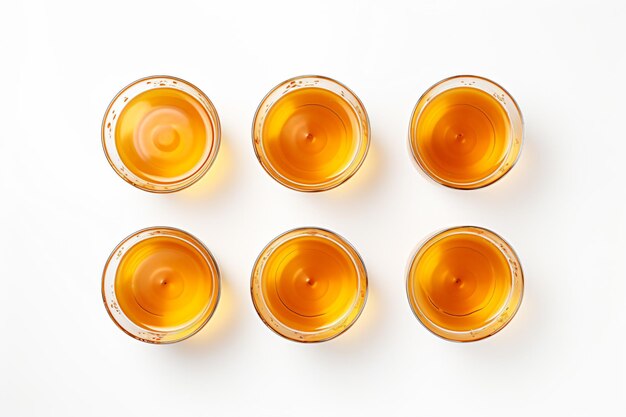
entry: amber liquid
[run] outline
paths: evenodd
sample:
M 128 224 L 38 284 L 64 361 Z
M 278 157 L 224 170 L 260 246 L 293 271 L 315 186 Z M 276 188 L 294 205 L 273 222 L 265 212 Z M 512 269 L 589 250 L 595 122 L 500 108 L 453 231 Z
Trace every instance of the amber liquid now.
M 298 88 L 282 96 L 270 109 L 265 117 L 262 134 L 263 138 L 263 147 L 269 163 L 279 175 L 295 183 L 307 185 L 325 183 L 337 178 L 348 168 L 356 156 L 359 147 L 360 127 L 359 120 L 353 107 L 339 95 L 321 88 Z
M 413 263 L 410 273 L 409 290 L 424 316 L 434 325 L 453 331 L 468 331 L 480 328 L 498 315 L 507 302 L 512 284 L 512 275 L 507 259 L 494 243 L 482 237 L 471 234 L 451 234 L 435 242 Z
M 124 165 L 136 176 L 146 181 L 161 184 L 173 183 L 187 178 L 199 169 L 215 145 L 212 122 L 205 108 L 191 94 L 172 88 L 157 88 L 140 93 L 129 101 L 120 113 L 115 134 L 117 151 Z
M 470 87 L 458 87 L 443 92 L 435 96 L 426 104 L 413 127 L 413 138 L 412 145 L 420 156 L 421 163 L 427 172 L 436 179 L 459 184 L 468 184 L 482 180 L 497 171 L 504 160 L 510 147 L 510 121 L 502 104 L 493 96 L 479 89 Z
M 342 319 L 350 312 L 359 295 L 358 272 L 349 254 L 337 244 L 322 236 L 299 236 L 285 242 L 271 253 L 263 269 L 262 288 L 264 300 L 272 314 L 279 322 L 295 330 L 302 332 L 313 332 L 329 328 Z
M 215 299 L 214 294 L 219 289 L 215 288 L 213 277 L 214 271 L 200 252 L 191 244 L 175 237 L 165 236 L 156 236 L 139 242 L 133 246 L 124 254 L 117 270 L 115 282 L 115 291 L 119 306 L 126 316 L 139 327 L 154 331 L 171 331 L 181 329 L 193 323 L 205 314 L 207 309 Z

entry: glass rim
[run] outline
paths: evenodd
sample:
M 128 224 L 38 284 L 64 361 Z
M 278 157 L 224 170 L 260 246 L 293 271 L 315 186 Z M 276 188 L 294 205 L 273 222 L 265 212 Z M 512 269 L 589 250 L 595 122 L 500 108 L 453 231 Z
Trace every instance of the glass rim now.
M 484 188 L 499 181 L 516 165 L 520 158 L 524 144 L 525 126 L 523 114 L 518 104 L 512 95 L 506 89 L 496 82 L 486 77 L 468 74 L 461 74 L 447 77 L 431 85 L 421 94 L 413 108 L 411 114 L 408 132 L 408 145 L 412 161 L 427 178 L 436 183 L 455 190 L 468 191 Z M 497 99 L 498 103 L 504 108 L 511 129 L 508 148 L 499 165 L 490 173 L 484 177 L 471 182 L 456 182 L 442 178 L 430 172 L 429 168 L 423 163 L 419 154 L 413 146 L 414 126 L 418 121 L 425 106 L 424 102 L 429 93 L 443 85 L 460 79 L 479 80 L 500 90 L 511 103 L 515 111 L 514 115 L 518 120 L 520 132 L 519 138 L 515 138 L 513 130 L 514 121 L 511 114 L 501 100 Z M 515 157 L 511 162 L 507 158 L 515 146 L 515 139 L 519 140 Z M 469 85 L 464 85 L 456 88 L 475 88 L 488 93 L 485 89 Z M 417 112 L 421 105 L 421 111 Z M 442 93 L 438 92 L 435 96 Z
M 477 342 L 491 337 L 506 327 L 518 312 L 523 299 L 525 285 L 524 274 L 521 262 L 517 253 L 509 243 L 497 233 L 485 227 L 466 225 L 445 228 L 429 235 L 418 243 L 409 260 L 405 275 L 405 289 L 410 309 L 418 322 L 432 334 L 444 340 L 459 343 Z M 425 315 L 418 304 L 414 299 L 411 288 L 412 278 L 411 272 L 416 262 L 420 259 L 424 252 L 441 239 L 456 234 L 470 234 L 486 240 L 495 247 L 507 260 L 510 274 L 511 286 L 506 299 L 496 314 L 487 322 L 476 329 L 460 330 L 451 330 L 436 324 Z M 507 315 L 506 319 L 497 324 L 504 313 L 509 307 L 512 311 Z M 514 271 L 513 264 L 517 267 L 519 271 Z M 484 236 L 485 231 L 490 237 Z M 510 254 L 506 253 L 503 249 L 508 250 Z M 496 324 L 495 329 L 489 329 Z M 519 281 L 516 283 L 516 274 Z M 513 301 L 515 305 L 509 304 Z
M 283 186 L 296 191 L 313 193 L 327 191 L 343 184 L 355 175 L 363 164 L 369 151 L 371 139 L 371 127 L 366 108 L 356 93 L 344 84 L 330 77 L 312 74 L 293 76 L 277 84 L 266 93 L 256 108 L 252 122 L 251 133 L 253 148 L 256 158 L 268 175 Z M 348 104 L 355 112 L 360 122 L 359 126 L 358 145 L 351 162 L 333 179 L 323 182 L 312 184 L 301 183 L 288 178 L 275 169 L 266 156 L 258 151 L 263 150 L 262 141 L 262 129 L 257 143 L 256 129 L 258 124 L 262 126 L 264 122 L 258 120 L 264 105 L 268 105 L 268 111 L 278 100 L 268 104 L 267 101 L 279 90 L 284 86 L 304 79 L 323 80 L 345 90 L 357 104 L 361 111 L 344 97 L 329 89 L 319 86 L 310 86 L 302 88 L 320 88 L 334 93 Z M 363 131 L 362 123 L 366 128 L 366 132 Z M 359 159 L 359 153 L 363 154 Z
M 176 192 L 189 187 L 199 181 L 208 171 L 217 157 L 221 143 L 221 124 L 217 110 L 207 95 L 196 85 L 182 78 L 168 75 L 150 75 L 138 79 L 126 85 L 116 93 L 109 103 L 102 118 L 101 131 L 101 144 L 107 161 L 119 177 L 136 188 L 145 191 L 159 194 Z M 167 80 L 184 85 L 192 90 L 200 96 L 202 100 L 192 96 L 205 110 L 207 115 L 211 121 L 213 138 L 213 143 L 210 151 L 197 168 L 183 177 L 171 182 L 157 183 L 141 178 L 139 179 L 147 185 L 140 184 L 127 177 L 125 171 L 120 169 L 112 159 L 110 146 L 107 146 L 106 137 L 107 121 L 114 105 L 121 96 L 131 88 L 144 82 L 161 79 Z M 173 88 L 170 86 L 163 86 L 163 88 Z M 135 176 L 139 178 L 136 174 L 129 170 Z M 133 99 L 129 98 L 128 103 Z
M 129 336 L 142 342 L 159 345 L 176 343 L 187 339 L 201 331 L 214 315 L 221 297 L 221 273 L 217 262 L 212 253 L 200 239 L 190 233 L 176 227 L 164 226 L 151 226 L 139 230 L 128 235 L 117 244 L 108 257 L 102 272 L 101 285 L 101 295 L 107 313 L 116 326 Z M 214 288 L 210 298 L 202 312 L 198 314 L 199 319 L 177 329 L 158 331 L 140 326 L 130 319 L 117 303 L 117 296 L 113 287 L 114 298 L 110 300 L 106 290 L 106 280 L 109 273 L 113 273 L 113 286 L 117 278 L 118 265 L 112 270 L 110 269 L 111 263 L 116 255 L 121 260 L 126 252 L 140 242 L 156 236 L 148 236 L 133 243 L 124 249 L 124 247 L 130 240 L 143 234 L 153 232 L 166 233 L 158 235 L 173 237 L 192 245 L 194 249 L 198 250 L 209 266 L 215 272 L 211 277 Z M 113 313 L 112 308 L 126 321 L 137 328 L 139 332 L 158 337 L 158 339 L 149 339 L 135 334 L 124 326 Z M 184 334 L 180 337 L 174 337 L 168 340 L 161 340 L 161 336 L 173 336 L 191 329 L 194 329 L 190 332 Z M 167 232 L 180 234 L 187 239 L 168 234 Z M 110 305 L 112 301 L 116 307 Z
M 366 268 L 361 256 L 351 243 L 340 235 L 328 229 L 317 227 L 297 227 L 284 232 L 276 236 L 261 250 L 254 263 L 250 281 L 250 290 L 254 308 L 262 322 L 272 331 L 285 339 L 298 343 L 319 343 L 333 339 L 344 333 L 354 325 L 363 312 L 369 294 L 368 276 Z M 285 243 L 303 236 L 320 236 L 320 232 L 327 235 L 321 237 L 330 241 L 338 246 L 349 255 L 357 272 L 358 287 L 355 293 L 353 302 L 346 310 L 342 316 L 321 330 L 313 331 L 302 331 L 291 327 L 281 322 L 273 313 L 265 301 L 261 284 L 265 262 L 274 251 Z M 268 321 L 261 311 L 260 307 L 271 317 Z M 332 330 L 344 325 L 343 329 L 336 333 Z M 255 284 L 259 286 L 257 298 L 255 294 Z M 295 337 L 291 337 L 283 331 L 291 332 Z M 275 326 L 270 325 L 269 320 L 277 325 Z

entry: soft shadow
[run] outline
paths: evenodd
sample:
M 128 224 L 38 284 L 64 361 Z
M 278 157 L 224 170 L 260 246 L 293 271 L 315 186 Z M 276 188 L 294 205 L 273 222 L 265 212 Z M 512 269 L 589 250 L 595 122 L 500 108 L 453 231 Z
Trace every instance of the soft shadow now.
M 317 344 L 311 344 L 307 354 L 311 354 L 323 356 L 325 361 L 332 361 L 343 360 L 349 357 L 353 358 L 361 352 L 366 352 L 370 350 L 369 345 L 376 337 L 377 332 L 382 331 L 383 320 L 385 319 L 379 292 L 376 288 L 371 285 L 371 278 L 370 280 L 368 297 L 363 312 L 351 328 L 334 339 Z
M 478 190 L 455 190 L 436 184 L 431 185 L 441 191 L 442 197 L 454 200 L 456 204 L 480 205 L 490 209 L 518 207 L 520 203 L 529 202 L 537 198 L 539 193 L 549 192 L 555 186 L 550 184 L 551 180 L 548 167 L 546 163 L 545 150 L 540 148 L 540 143 L 532 138 L 526 138 L 519 159 L 509 172 L 496 182 Z
M 187 188 L 178 192 L 172 194 L 172 197 L 178 200 L 192 201 L 197 202 L 208 200 L 214 200 L 216 196 L 231 187 L 235 181 L 236 172 L 235 168 L 237 164 L 234 157 L 231 143 L 227 137 L 222 137 L 222 139 L 216 159 L 213 164 L 206 173 L 199 181 Z
M 480 190 L 485 195 L 497 199 L 502 199 L 506 200 L 514 198 L 534 190 L 547 180 L 549 180 L 548 168 L 545 163 L 545 161 L 541 159 L 541 155 L 545 155 L 545 150 L 539 149 L 540 143 L 532 138 L 526 138 L 518 161 L 505 176 L 495 183 Z
M 222 274 L 221 290 L 220 299 L 214 314 L 204 328 L 196 334 L 181 342 L 169 346 L 171 353 L 183 357 L 192 357 L 218 355 L 232 344 L 232 340 L 240 326 L 242 307 L 236 298 L 230 283 Z
M 535 291 L 531 294 L 526 293 L 518 312 L 508 324 L 499 332 L 483 340 L 467 343 L 455 343 L 450 348 L 465 361 L 469 361 L 474 364 L 473 366 L 482 368 L 486 371 L 499 372 L 501 367 L 510 367 L 512 362 L 516 362 L 540 353 L 543 354 L 547 353 L 539 344 L 550 339 L 550 335 L 554 330 L 550 325 L 554 318 L 549 315 L 549 300 L 543 299 L 541 291 Z
M 337 187 L 321 194 L 331 199 L 342 200 L 349 200 L 359 198 L 378 186 L 383 183 L 385 170 L 387 169 L 386 165 L 385 156 L 382 149 L 378 143 L 372 141 L 366 157 L 362 165 L 354 175 L 344 183 Z

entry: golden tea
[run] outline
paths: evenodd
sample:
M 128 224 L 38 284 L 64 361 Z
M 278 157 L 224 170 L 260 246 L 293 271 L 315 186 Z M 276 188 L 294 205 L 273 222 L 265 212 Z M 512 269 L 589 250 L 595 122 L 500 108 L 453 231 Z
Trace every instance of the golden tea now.
M 261 317 L 269 326 L 282 335 L 298 341 L 315 341 L 326 340 L 339 334 L 352 324 L 360 312 L 365 300 L 367 285 L 365 269 L 356 251 L 344 240 L 328 231 L 320 229 L 298 229 L 279 237 L 264 250 L 255 266 L 252 282 L 252 291 L 254 303 Z
M 411 124 L 411 147 L 413 154 L 421 168 L 431 177 L 442 184 L 455 188 L 470 189 L 487 185 L 495 181 L 507 172 L 518 157 L 521 141 L 521 116 L 513 100 L 496 85 L 479 78 L 480 85 L 471 77 L 463 77 L 467 80 L 450 79 L 434 87 L 435 92 L 430 91 L 419 102 L 414 112 Z
M 418 317 L 428 329 L 443 337 L 455 340 L 476 340 L 494 333 L 506 324 L 518 308 L 523 284 L 520 264 L 512 250 L 501 238 L 488 230 L 474 227 L 463 227 L 447 230 L 438 234 L 429 240 L 419 249 L 410 266 L 407 284 L 407 289 L 411 306 Z
M 206 96 L 189 84 L 174 78 L 151 78 L 138 81 L 119 93 L 108 110 L 103 128 L 103 139 L 109 160 L 114 168 L 124 179 L 143 189 L 160 192 L 176 191 L 189 185 L 201 177 L 211 164 L 216 154 L 219 143 L 219 121 L 215 110 Z
M 369 141 L 369 132 L 365 112 L 357 98 L 344 87 L 330 79 L 312 78 L 305 83 L 300 80 L 292 80 L 284 86 L 284 93 L 261 104 L 255 119 L 255 150 L 264 168 L 278 181 L 289 187 L 302 191 L 318 191 L 334 187 L 343 182 L 357 170 L 365 156 Z
M 219 275 L 216 263 L 206 248 L 192 236 L 176 229 L 160 228 L 142 231 L 120 244 L 107 264 L 103 286 L 103 292 L 108 303 L 109 311 L 116 322 L 128 333 L 142 340 L 141 335 L 157 335 L 154 339 L 146 341 L 161 342 L 165 336 L 178 340 L 192 334 L 206 322 L 215 308 L 219 294 Z M 123 326 L 126 321 L 133 324 L 129 327 Z M 134 328 L 139 334 L 133 333 Z M 118 316 L 124 316 L 121 321 Z

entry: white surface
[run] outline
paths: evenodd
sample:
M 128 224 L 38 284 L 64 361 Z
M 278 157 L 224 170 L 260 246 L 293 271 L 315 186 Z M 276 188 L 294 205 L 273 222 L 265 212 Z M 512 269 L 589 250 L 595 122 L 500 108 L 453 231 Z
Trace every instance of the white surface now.
M 3 2 L 0 9 L 0 72 L 3 82 L 0 104 L 0 226 L 0 416 L 82 415 L 343 416 L 569 415 L 623 415 L 625 386 L 625 279 L 623 267 L 626 232 L 624 190 L 625 2 L 476 1 L 290 2 L 153 2 L 92 5 L 87 2 Z M 119 331 L 106 314 L 100 295 L 101 270 L 110 251 L 127 234 L 152 224 L 181 227 L 201 238 L 214 253 L 223 273 L 224 294 L 213 319 L 201 333 L 178 345 L 152 346 L 133 340 Z M 215 165 L 201 183 L 174 195 L 154 195 L 135 189 L 116 176 L 103 155 L 100 142 L 100 120 L 111 97 L 128 82 L 150 74 L 171 74 L 187 79 L 205 91 L 220 112 L 224 141 Z M 310 195 L 287 190 L 269 177 L 255 159 L 249 131 L 256 105 L 271 87 L 290 76 L 308 73 L 326 74 L 345 83 L 361 97 L 372 121 L 372 147 L 364 165 L 354 178 L 334 191 Z M 445 227 L 466 224 L 485 226 L 503 235 L 521 255 L 527 286 L 520 312 L 505 330 L 491 338 L 474 344 L 451 344 L 428 333 L 411 314 L 404 292 L 405 267 L 416 244 L 427 235 Z M 306 225 L 323 226 L 344 235 L 361 252 L 370 275 L 370 295 L 363 314 L 351 330 L 329 343 L 301 346 L 276 336 L 258 319 L 249 297 L 249 275 L 256 256 L 269 240 L 287 229 Z M 427 181 L 413 166 L 406 147 L 410 112 L 421 93 L 437 80 L 459 73 L 481 74 L 503 84 L 519 102 L 526 120 L 526 141 L 520 162 L 501 182 L 480 191 L 456 192 Z

